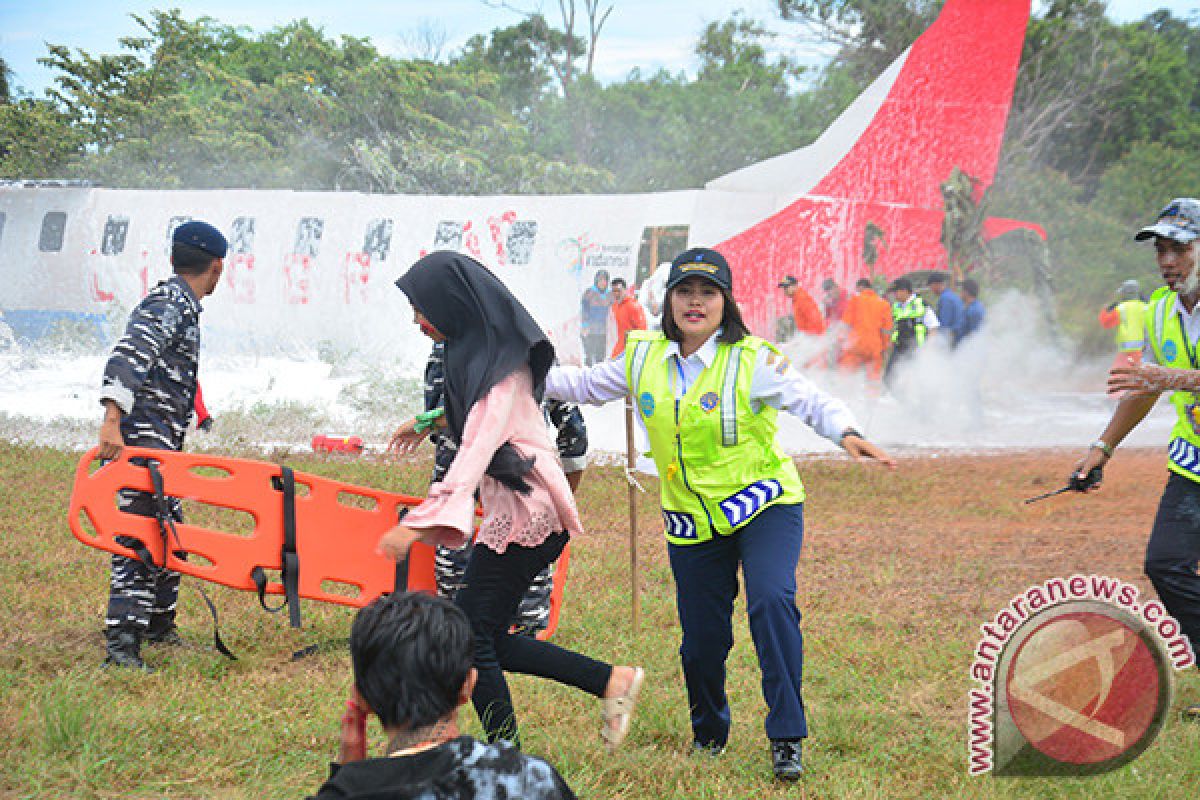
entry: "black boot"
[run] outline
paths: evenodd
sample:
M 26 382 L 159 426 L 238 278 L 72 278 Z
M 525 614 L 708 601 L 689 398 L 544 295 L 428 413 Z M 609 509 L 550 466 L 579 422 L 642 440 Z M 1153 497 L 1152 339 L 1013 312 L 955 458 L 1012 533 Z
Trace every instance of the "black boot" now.
M 802 759 L 802 739 L 796 739 L 788 740 L 771 740 L 771 749 L 774 773 L 777 779 L 788 781 L 797 780 L 803 772 Z
M 140 646 L 141 640 L 140 631 L 136 628 L 128 626 L 114 626 L 106 629 L 106 657 L 104 665 L 149 670 L 140 655 Z
M 175 624 L 173 615 L 152 615 L 150 625 L 143 639 L 149 645 L 162 645 L 179 647 L 185 645 Z

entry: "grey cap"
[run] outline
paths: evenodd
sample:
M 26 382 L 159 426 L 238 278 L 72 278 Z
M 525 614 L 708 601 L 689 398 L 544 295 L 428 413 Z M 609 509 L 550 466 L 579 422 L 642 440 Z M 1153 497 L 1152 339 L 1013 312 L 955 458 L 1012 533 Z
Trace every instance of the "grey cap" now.
M 1186 244 L 1200 238 L 1200 201 L 1193 198 L 1175 198 L 1160 213 L 1156 222 L 1152 225 L 1144 227 L 1135 234 L 1135 240 L 1140 241 L 1155 237 L 1162 237 Z

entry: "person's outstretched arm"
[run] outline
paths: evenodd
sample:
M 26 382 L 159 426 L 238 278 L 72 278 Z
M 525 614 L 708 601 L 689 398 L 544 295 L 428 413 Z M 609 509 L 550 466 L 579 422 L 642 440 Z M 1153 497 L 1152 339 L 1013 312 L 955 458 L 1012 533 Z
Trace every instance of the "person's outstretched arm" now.
M 599 363 L 591 367 L 580 367 L 556 365 L 550 369 L 545 382 L 545 397 L 549 399 L 594 405 L 598 405 L 624 397 L 629 391 L 625 371 L 625 353 L 621 357 Z

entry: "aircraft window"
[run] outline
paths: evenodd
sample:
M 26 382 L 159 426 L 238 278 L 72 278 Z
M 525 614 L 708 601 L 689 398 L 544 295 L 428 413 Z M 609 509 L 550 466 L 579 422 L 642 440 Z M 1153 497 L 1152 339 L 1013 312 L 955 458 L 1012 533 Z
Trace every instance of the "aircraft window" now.
M 434 251 L 443 249 L 454 250 L 459 249 L 462 243 L 463 235 L 463 227 L 460 222 L 452 221 L 440 221 L 437 226 L 433 247 Z
M 531 259 L 538 229 L 538 223 L 533 220 L 517 220 L 512 223 L 507 236 L 506 247 L 509 263 L 516 265 L 528 265 Z
M 39 238 L 39 250 L 43 252 L 57 252 L 62 249 L 65 230 L 66 212 L 46 212 L 43 220 Z
M 393 220 L 381 218 L 372 220 L 367 225 L 363 247 L 363 252 L 369 254 L 373 260 L 383 261 L 387 259 L 393 231 Z
M 120 255 L 125 248 L 130 219 L 125 216 L 109 216 L 106 222 L 102 237 L 101 250 L 102 255 Z
M 169 221 L 166 233 L 166 249 L 169 255 L 172 247 L 173 235 L 177 227 L 192 220 L 192 216 L 172 216 Z
M 256 220 L 252 217 L 238 217 L 233 220 L 230 243 L 230 252 L 244 254 L 253 252 L 253 248 L 256 229 Z
M 293 253 L 310 257 L 314 257 L 318 254 L 324 223 L 323 219 L 314 217 L 303 217 L 298 223 Z

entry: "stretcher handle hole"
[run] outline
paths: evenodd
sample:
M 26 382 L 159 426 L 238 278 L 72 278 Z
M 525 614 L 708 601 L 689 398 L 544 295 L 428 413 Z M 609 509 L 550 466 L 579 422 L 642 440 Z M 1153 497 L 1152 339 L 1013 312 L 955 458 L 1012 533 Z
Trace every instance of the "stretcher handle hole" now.
M 89 512 L 85 509 L 81 509 L 78 516 L 79 530 L 86 536 L 93 539 L 99 539 L 99 533 L 97 528 L 91 518 Z
M 367 495 L 346 491 L 339 491 L 337 497 L 339 504 L 349 507 L 369 511 L 373 511 L 377 510 L 379 506 L 379 502 L 377 498 Z
M 257 527 L 256 518 L 251 512 L 208 503 L 196 499 L 184 498 L 182 502 L 184 519 L 188 525 L 201 527 L 209 530 L 249 539 L 253 536 Z
M 357 598 L 362 595 L 363 589 L 360 585 L 345 582 L 325 579 L 321 583 L 321 590 L 327 594 L 341 596 L 349 598 Z
M 231 477 L 232 474 L 230 470 L 214 465 L 197 465 L 189 468 L 189 472 L 197 477 L 214 479 L 218 479 Z
M 311 493 L 311 489 L 309 485 L 295 478 L 293 483 L 295 496 L 299 498 L 306 497 Z M 283 486 L 281 476 L 277 475 L 271 477 L 271 485 L 274 490 L 282 492 Z

